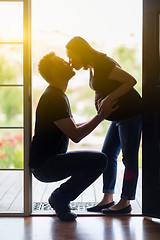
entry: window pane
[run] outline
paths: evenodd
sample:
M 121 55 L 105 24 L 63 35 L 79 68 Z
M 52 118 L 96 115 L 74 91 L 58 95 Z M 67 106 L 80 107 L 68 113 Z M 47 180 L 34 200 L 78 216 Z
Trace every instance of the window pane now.
M 23 184 L 23 171 L 0 171 L 0 213 L 22 213 L 23 211 Z
M 23 87 L 0 87 L 0 127 L 22 127 L 23 125 Z
M 23 154 L 23 130 L 21 129 L 0 129 L 0 169 L 10 169 L 17 168 L 15 169 L 23 168 Z
M 0 24 L 0 41 L 4 42 L 5 41 L 12 41 L 16 42 L 19 41 L 23 41 L 23 3 L 21 2 L 0 2 L 0 22 L 3 24 Z
M 5 84 L 23 84 L 23 45 L 21 44 L 0 44 L 0 85 Z

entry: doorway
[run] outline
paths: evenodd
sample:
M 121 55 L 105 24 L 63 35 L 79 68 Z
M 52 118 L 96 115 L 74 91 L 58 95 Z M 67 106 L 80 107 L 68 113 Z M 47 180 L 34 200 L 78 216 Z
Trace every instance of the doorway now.
M 118 0 L 82 1 L 78 3 L 73 0 L 62 0 L 58 1 L 48 0 L 44 1 L 40 0 L 34 0 L 31 7 L 31 0 L 12 0 L 8 1 L 0 1 L 0 20 L 4 23 L 1 27 L 0 44 L 0 50 L 1 54 L 0 63 L 0 89 L 1 93 L 0 120 L 0 194 L 0 215 L 29 215 L 31 212 L 49 214 L 50 210 L 47 202 L 49 194 L 56 188 L 56 184 L 44 184 L 39 182 L 32 178 L 28 168 L 29 149 L 29 145 L 31 138 L 31 128 L 34 130 L 35 111 L 38 99 L 46 86 L 37 71 L 37 65 L 40 58 L 49 51 L 53 50 L 60 56 L 66 59 L 65 46 L 72 36 L 79 35 L 88 40 L 96 49 L 106 53 L 110 56 L 115 58 L 120 64 L 138 80 L 137 89 L 141 95 L 141 88 L 142 84 L 141 79 L 141 45 L 142 21 L 141 17 L 142 11 L 142 2 L 138 0 L 134 1 L 123 0 L 120 5 Z M 94 94 L 88 86 L 88 81 L 89 75 L 88 71 L 79 71 L 70 83 L 69 89 L 67 93 L 69 97 L 73 114 L 77 121 L 84 121 L 88 119 L 95 113 L 94 102 Z M 72 203 L 72 207 L 80 212 L 84 212 L 85 208 L 101 200 L 102 179 L 100 177 L 97 181 Z M 105 123 L 100 125 L 93 134 L 87 137 L 79 144 L 74 144 L 70 141 L 69 150 L 81 149 L 90 149 L 101 150 L 102 145 L 109 123 Z M 137 204 L 135 201 L 135 213 L 141 212 L 141 180 L 140 178 L 138 191 Z M 120 154 L 119 161 L 118 182 L 122 182 L 121 178 L 123 169 Z M 116 196 L 117 200 L 119 197 L 121 186 L 117 184 Z M 32 19 L 32 59 L 31 56 L 31 17 Z M 119 9 L 121 8 L 126 9 L 124 14 Z M 141 147 L 140 149 L 140 168 L 141 166 Z
M 90 42 L 92 46 L 98 50 L 103 52 L 117 60 L 122 67 L 136 78 L 138 82 L 136 88 L 141 95 L 142 93 L 142 61 L 142 1 L 137 0 L 131 1 L 126 0 L 120 1 L 116 0 L 112 1 L 105 0 L 95 1 L 90 0 L 88 1 L 83 0 L 79 2 L 72 0 L 67 1 L 63 0 L 58 1 L 48 0 L 45 1 L 35 0 L 32 3 L 32 13 L 33 63 L 33 79 L 32 83 L 33 95 L 33 131 L 34 129 L 35 111 L 38 100 L 47 85 L 37 72 L 37 65 L 40 58 L 48 52 L 55 51 L 58 55 L 67 60 L 65 49 L 65 45 L 73 36 L 78 35 L 83 37 Z M 73 114 L 77 122 L 81 122 L 89 119 L 95 113 L 94 100 L 94 92 L 88 87 L 89 71 L 79 71 L 73 79 L 71 80 L 67 94 L 70 101 Z M 48 214 L 53 213 L 48 204 L 48 196 L 60 183 L 47 184 L 41 183 L 32 177 L 33 187 L 32 193 L 33 213 L 41 213 Z M 110 123 L 105 121 L 91 134 L 84 139 L 78 145 L 70 141 L 69 150 L 84 150 L 88 149 L 101 150 L 105 135 Z M 84 213 L 85 208 L 101 200 L 102 194 L 102 178 L 100 178 L 71 204 L 73 208 Z M 142 167 L 142 145 L 141 143 L 139 155 L 140 160 L 139 164 L 140 168 L 140 175 L 138 184 L 136 201 L 133 201 L 133 213 L 137 214 L 141 214 L 142 210 L 142 177 L 141 173 Z M 117 185 L 115 197 L 115 201 L 119 199 L 121 188 L 123 167 L 120 154 L 119 159 Z

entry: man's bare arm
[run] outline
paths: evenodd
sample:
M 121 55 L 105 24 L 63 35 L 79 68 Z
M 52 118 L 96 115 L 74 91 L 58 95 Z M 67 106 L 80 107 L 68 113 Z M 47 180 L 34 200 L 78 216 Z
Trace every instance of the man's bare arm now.
M 102 116 L 103 115 L 96 115 L 89 121 L 79 125 L 80 124 L 76 124 L 74 119 L 72 118 L 67 118 L 59 120 L 58 120 L 54 122 L 59 129 L 74 142 L 77 143 L 91 132 L 95 129 L 100 122 L 104 119 Z

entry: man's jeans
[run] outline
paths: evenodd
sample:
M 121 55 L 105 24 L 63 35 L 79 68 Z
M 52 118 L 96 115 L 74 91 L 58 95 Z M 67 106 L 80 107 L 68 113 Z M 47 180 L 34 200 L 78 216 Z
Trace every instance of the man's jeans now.
M 102 152 L 106 154 L 108 158 L 108 165 L 107 169 L 103 172 L 103 193 L 114 193 L 115 186 L 117 173 L 117 158 L 122 148 L 122 160 L 124 164 L 125 168 L 121 198 L 124 199 L 133 200 L 135 199 L 136 189 L 138 177 L 138 154 L 141 135 L 142 123 L 142 118 L 140 114 L 135 116 L 118 122 L 114 121 L 112 122 L 107 133 L 102 150 Z
M 61 180 L 70 177 L 57 189 L 63 201 L 67 202 L 71 201 L 75 199 L 90 185 L 102 174 L 107 166 L 107 159 L 106 155 L 100 152 L 92 151 L 77 151 L 73 152 L 69 152 L 64 154 L 59 154 L 49 158 L 45 160 L 42 166 L 34 171 L 33 174 L 37 179 L 43 182 L 53 182 Z

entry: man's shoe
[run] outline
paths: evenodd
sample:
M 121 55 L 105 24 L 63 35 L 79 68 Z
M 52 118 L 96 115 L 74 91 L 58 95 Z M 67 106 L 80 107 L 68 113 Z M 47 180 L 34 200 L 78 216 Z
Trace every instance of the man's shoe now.
M 126 207 L 118 210 L 114 210 L 107 208 L 109 209 L 105 208 L 107 209 L 102 209 L 102 212 L 106 214 L 127 214 L 131 212 L 132 210 L 132 209 L 131 205 L 130 205 Z
M 114 201 L 108 204 L 95 206 L 93 207 L 87 208 L 87 211 L 92 212 L 101 212 L 102 210 L 103 209 L 108 208 L 114 205 L 116 203 Z
M 75 220 L 77 216 L 76 214 L 71 212 L 70 209 L 69 204 L 62 203 L 62 201 L 57 194 L 53 193 L 52 194 L 49 198 L 49 200 L 48 198 L 49 203 L 54 210 L 55 210 L 57 217 L 61 218 L 60 219 L 60 220 L 65 221 L 73 221 Z

